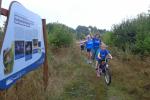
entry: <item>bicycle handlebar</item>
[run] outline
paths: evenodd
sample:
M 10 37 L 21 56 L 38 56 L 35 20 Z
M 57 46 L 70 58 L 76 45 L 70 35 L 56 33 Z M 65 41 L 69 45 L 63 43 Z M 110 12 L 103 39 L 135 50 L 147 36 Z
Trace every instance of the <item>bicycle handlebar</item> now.
M 100 59 L 103 60 L 110 60 L 112 58 L 106 58 L 104 59 Z
M 113 58 L 105 58 L 109 60 Z

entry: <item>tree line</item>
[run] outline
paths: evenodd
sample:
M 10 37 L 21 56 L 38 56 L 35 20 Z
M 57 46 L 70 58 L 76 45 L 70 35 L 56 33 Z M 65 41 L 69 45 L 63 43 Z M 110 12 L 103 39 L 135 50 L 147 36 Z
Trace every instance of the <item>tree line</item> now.
M 47 23 L 47 28 L 49 43 L 55 47 L 64 47 L 72 45 L 72 44 L 76 38 L 77 40 L 79 39 L 83 39 L 90 33 L 94 33 L 92 34 L 97 33 L 102 34 L 106 32 L 106 30 L 104 29 L 99 29 L 95 27 L 90 26 L 88 27 L 79 25 L 76 29 L 74 29 L 63 24 L 59 23 L 49 23 L 48 25 Z
M 79 25 L 76 29 L 76 33 L 77 39 L 82 39 L 86 37 L 86 35 L 90 34 L 89 33 L 93 34 L 97 33 L 98 34 L 102 34 L 106 32 L 106 29 L 98 29 L 98 28 L 94 26 L 95 27 L 89 26 L 88 27 Z

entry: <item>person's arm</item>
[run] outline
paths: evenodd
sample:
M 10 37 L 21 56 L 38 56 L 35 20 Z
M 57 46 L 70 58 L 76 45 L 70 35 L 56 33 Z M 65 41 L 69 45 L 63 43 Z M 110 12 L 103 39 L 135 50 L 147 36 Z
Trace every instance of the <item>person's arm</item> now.
M 109 52 L 108 55 L 111 60 L 112 58 L 112 56 Z
M 98 54 L 98 58 L 101 59 L 100 52 Z
M 80 43 L 84 44 L 87 40 L 85 40 L 83 41 L 78 42 L 80 41 L 75 42 L 78 44 L 82 44 Z
M 112 55 L 111 55 L 109 50 L 107 50 L 107 56 L 105 57 L 112 59 Z
M 94 37 L 91 33 L 90 36 L 92 39 Z

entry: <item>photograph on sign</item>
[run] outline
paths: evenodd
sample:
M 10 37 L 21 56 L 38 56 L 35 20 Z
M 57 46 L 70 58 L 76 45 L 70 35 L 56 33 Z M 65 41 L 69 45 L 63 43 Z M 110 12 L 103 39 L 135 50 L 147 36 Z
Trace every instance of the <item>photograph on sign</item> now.
M 0 53 L 0 90 L 3 90 L 8 88 L 24 75 L 25 75 L 29 72 L 37 68 L 42 64 L 44 63 L 45 57 L 45 50 L 43 34 L 43 29 L 42 20 L 40 16 L 32 12 L 19 3 L 15 1 L 13 2 L 12 2 L 9 8 L 9 14 L 7 18 L 7 24 L 5 29 L 6 29 Z
M 38 39 L 33 39 L 33 53 L 38 53 Z
M 4 74 L 8 74 L 12 72 L 13 68 L 14 60 L 14 46 L 13 45 L 15 44 L 12 43 L 11 47 L 4 50 L 3 51 L 3 56 L 4 70 Z
M 26 41 L 25 44 L 25 59 L 26 61 L 32 59 L 32 41 Z
M 24 45 L 24 41 L 15 41 L 15 60 L 19 59 L 23 57 L 24 57 L 25 53 Z
M 41 53 L 41 43 L 42 42 L 38 41 L 38 52 Z

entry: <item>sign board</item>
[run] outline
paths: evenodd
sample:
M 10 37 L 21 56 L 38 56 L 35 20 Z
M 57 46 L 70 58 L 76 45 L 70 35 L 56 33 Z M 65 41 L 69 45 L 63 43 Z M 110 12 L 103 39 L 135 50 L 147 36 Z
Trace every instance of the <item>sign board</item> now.
M 43 35 L 43 31 L 42 20 L 39 15 L 36 14 L 28 10 L 18 2 L 12 2 L 9 9 L 9 14 L 8 16 L 6 28 L 5 35 L 0 53 L 0 88 L 1 90 L 9 88 L 12 84 L 13 84 L 20 78 L 24 75 L 40 66 L 40 65 L 44 63 L 45 53 L 45 49 Z

